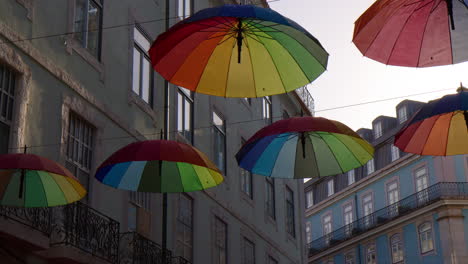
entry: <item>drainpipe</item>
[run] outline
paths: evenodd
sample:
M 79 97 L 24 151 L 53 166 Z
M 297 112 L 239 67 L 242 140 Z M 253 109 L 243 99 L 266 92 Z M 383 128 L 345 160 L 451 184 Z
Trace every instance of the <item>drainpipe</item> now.
M 163 259 L 166 260 L 167 240 L 167 206 L 168 200 L 167 193 L 163 193 L 162 209 L 162 239 Z M 169 116 L 169 111 L 168 107 L 169 101 L 168 97 L 169 95 L 169 84 L 167 80 L 165 80 L 164 83 L 164 128 L 163 139 L 168 140 Z M 166 0 L 165 7 L 165 31 L 169 30 L 169 24 L 170 6 L 169 8 L 170 1 Z
M 358 216 L 358 201 L 356 192 L 354 192 L 355 210 L 356 220 L 357 222 Z M 358 243 L 358 250 L 357 259 L 357 263 L 361 263 L 361 245 L 362 244 Z M 359 223 L 358 221 L 357 224 Z

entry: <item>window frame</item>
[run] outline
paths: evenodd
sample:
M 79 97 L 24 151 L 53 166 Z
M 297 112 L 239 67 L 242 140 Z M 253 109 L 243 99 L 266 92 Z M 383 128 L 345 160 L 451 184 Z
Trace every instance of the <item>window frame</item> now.
M 256 260 L 256 256 L 255 243 L 248 238 L 244 236 L 243 238 L 242 257 L 242 263 L 245 264 L 255 264 Z M 252 251 L 253 263 L 251 263 L 247 262 L 247 251 L 246 249 L 248 244 L 250 244 L 252 247 Z
M 86 195 L 81 201 L 87 203 L 89 198 L 89 192 L 91 181 L 90 180 L 94 164 L 94 157 L 96 156 L 95 149 L 97 129 L 92 123 L 76 112 L 71 109 L 68 114 L 68 126 L 66 130 L 65 159 L 65 167 L 73 173 L 80 181 L 80 182 L 87 191 Z M 88 136 L 88 139 L 76 138 L 71 132 L 73 120 L 73 125 L 74 135 L 76 132 L 77 127 L 76 125 L 78 120 L 81 125 L 78 129 L 78 136 Z M 89 150 L 87 153 L 88 160 L 83 164 L 79 160 L 83 153 L 83 148 Z M 86 179 L 83 179 L 81 171 L 87 175 Z M 78 151 L 78 157 L 75 158 L 76 151 Z M 86 135 L 82 128 L 88 131 Z M 90 141 L 87 145 L 84 141 Z M 70 151 L 73 152 L 71 158 L 70 155 Z M 69 143 L 73 140 L 72 144 Z M 73 165 L 73 168 L 69 167 Z
M 345 231 L 346 235 L 350 235 L 352 231 L 353 224 L 355 220 L 354 209 L 354 202 L 352 201 L 347 201 L 349 202 L 345 202 L 342 206 L 343 218 L 343 222 L 345 229 Z M 350 216 L 351 221 L 349 223 L 345 223 L 347 222 L 347 215 L 351 215 Z M 350 208 L 350 210 L 347 210 L 347 208 Z
M 408 115 L 407 106 L 404 106 L 400 107 L 397 111 L 398 120 L 399 124 L 401 124 L 407 121 L 408 119 Z
M 365 263 L 368 264 L 376 264 L 377 262 L 377 250 L 376 243 L 372 242 L 372 243 L 367 244 L 365 248 Z M 368 261 L 369 253 L 373 253 L 374 255 L 374 261 L 370 262 Z M 372 246 L 373 250 L 371 251 L 369 251 L 369 247 L 370 249 Z
M 149 46 L 151 46 L 151 39 L 144 29 L 139 24 L 135 23 L 133 30 L 133 35 L 132 63 L 132 92 L 136 95 L 143 101 L 151 107 L 154 105 L 153 99 L 154 93 L 154 71 L 152 67 L 151 60 L 147 50 L 138 42 L 136 36 L 135 38 L 136 31 L 144 38 L 148 41 Z M 145 100 L 143 96 L 144 93 L 143 88 L 144 73 L 143 69 L 144 61 L 145 59 L 148 63 L 149 67 L 148 76 L 148 101 Z M 139 72 L 138 81 L 138 92 L 136 92 L 134 88 L 135 72 L 135 66 L 134 62 L 135 56 L 135 49 L 139 54 L 139 63 L 138 74 Z
M 194 96 L 194 92 L 182 87 L 177 86 L 176 97 L 176 106 L 177 112 L 175 116 L 176 118 L 176 129 L 178 134 L 182 137 L 189 143 L 193 145 L 194 139 Z M 189 112 L 190 117 L 189 125 L 190 127 L 187 131 L 186 126 L 186 121 L 187 117 L 186 113 L 186 109 L 187 103 L 189 106 Z M 181 125 L 178 124 L 181 123 Z
M 373 131 L 374 139 L 378 139 L 379 138 L 383 135 L 382 122 L 383 121 L 377 121 L 379 122 L 375 122 L 373 126 Z
M 335 195 L 334 186 L 334 180 L 333 178 L 327 181 L 327 197 L 329 197 L 333 195 L 334 193 Z
M 289 186 L 285 185 L 285 200 L 286 208 L 285 206 L 286 212 L 286 232 L 294 238 L 296 238 L 296 225 L 295 221 L 296 219 L 295 214 L 295 210 L 294 193 L 292 189 Z M 292 213 L 289 212 L 292 211 Z M 289 218 L 292 217 L 292 219 Z
M 75 25 L 76 23 L 76 18 L 77 2 L 78 0 L 73 0 L 74 7 L 73 10 L 74 10 L 72 24 L 73 34 L 73 38 L 81 47 L 85 49 L 95 58 L 101 63 L 102 47 L 102 38 L 104 10 L 104 0 L 82 0 L 86 2 L 86 9 L 89 10 L 90 1 L 98 7 L 100 11 L 99 23 L 98 36 L 97 42 L 98 42 L 97 48 L 97 52 L 95 55 L 88 47 L 88 33 L 89 17 L 88 12 L 84 12 L 83 16 L 83 20 L 85 20 L 82 31 L 76 31 Z M 76 35 L 80 34 L 82 39 L 79 39 Z
M 356 256 L 355 252 L 353 251 L 349 251 L 344 254 L 344 263 L 347 264 L 355 264 Z M 349 259 L 350 258 L 352 259 Z
M 347 175 L 348 186 L 355 183 L 356 181 L 355 173 L 355 169 L 353 169 L 351 170 L 346 173 Z M 350 181 L 350 177 L 352 177 L 352 181 Z
M 194 12 L 194 1 L 192 0 L 178 0 L 176 3 L 176 17 L 177 17 L 181 20 L 185 19 L 192 15 Z M 188 14 L 185 12 L 187 11 L 186 6 L 185 6 L 187 2 L 190 4 L 190 9 Z M 181 2 L 183 3 L 183 7 L 181 8 L 180 6 Z M 182 13 L 181 11 L 182 9 Z
M 372 159 L 371 159 L 366 163 L 366 167 L 367 175 L 369 175 L 375 172 L 375 161 L 373 157 Z
M 214 133 L 218 133 L 223 136 L 223 151 L 222 160 L 222 164 L 223 168 L 219 168 L 218 164 L 218 160 L 216 149 L 216 136 L 213 137 L 213 153 L 214 157 L 213 161 L 216 166 L 220 169 L 224 176 L 227 176 L 227 135 L 226 124 L 226 120 L 223 115 L 219 114 L 220 113 L 213 109 L 212 112 L 212 125 Z M 214 116 L 216 115 L 222 122 L 222 129 L 220 129 L 218 125 L 215 124 Z
M 389 238 L 390 256 L 391 256 L 392 264 L 401 263 L 405 262 L 404 261 L 404 253 L 403 242 L 402 237 L 400 233 L 394 233 L 396 234 L 392 234 Z M 401 259 L 395 259 L 394 256 L 394 250 L 393 252 L 394 246 L 396 244 L 398 244 L 400 253 Z M 395 238 L 398 237 L 398 240 L 395 242 Z
M 253 181 L 253 176 L 251 172 L 239 167 L 240 173 L 240 188 L 242 192 L 246 196 L 251 200 L 255 199 L 254 198 L 253 190 L 254 186 Z M 245 139 L 241 137 L 241 146 L 242 146 L 246 143 Z
M 272 116 L 272 100 L 271 96 L 266 96 L 262 98 L 262 117 L 268 124 L 272 124 L 273 117 Z
M 400 152 L 398 147 L 397 147 L 393 144 L 389 145 L 392 147 L 390 147 L 391 155 L 391 162 L 398 160 L 400 157 Z
M 375 211 L 374 199 L 374 195 L 373 191 L 363 194 L 361 197 L 362 213 L 364 219 L 365 217 L 364 224 L 367 226 L 369 226 L 373 224 L 374 222 L 373 216 L 372 216 Z M 369 212 L 371 213 L 366 214 L 366 205 L 367 205 L 370 204 L 371 211 Z M 365 201 L 367 197 L 371 197 L 369 201 Z
M 220 259 L 219 260 L 215 257 L 220 256 L 221 258 L 221 254 L 218 254 L 217 255 L 217 250 L 220 249 L 219 253 L 221 253 L 224 248 L 224 250 L 224 255 L 225 259 L 224 259 L 224 264 L 228 264 L 228 224 L 221 217 L 217 216 L 215 216 L 214 235 L 214 243 L 213 247 L 214 255 L 214 259 L 213 263 L 215 264 L 219 264 L 223 263 L 223 262 L 216 262 L 222 260 Z M 225 248 L 221 247 L 218 243 L 218 223 L 225 226 L 224 227 L 224 247 Z
M 4 140 L 5 149 L 0 149 L 0 153 L 4 152 L 5 154 L 10 152 L 9 150 L 10 144 L 11 130 L 13 123 L 15 108 L 15 92 L 18 88 L 18 73 L 12 68 L 5 64 L 0 64 L 0 125 L 5 127 L 6 137 L 2 141 Z M 2 113 L 5 112 L 5 115 Z M 8 78 L 5 77 L 8 76 Z
M 420 253 L 422 256 L 430 254 L 434 252 L 435 252 L 435 244 L 434 237 L 433 226 L 432 222 L 428 221 L 426 221 L 418 225 L 417 232 L 418 230 L 418 246 Z M 423 243 L 422 234 L 421 230 L 424 225 L 427 225 L 429 228 L 429 230 L 425 230 L 422 232 L 429 233 L 430 235 L 432 248 L 423 252 Z
M 306 209 L 311 208 L 314 204 L 313 193 L 314 195 L 313 189 L 306 191 L 305 195 L 306 197 L 305 201 L 306 203 Z
M 275 197 L 276 193 L 275 188 L 275 182 L 274 178 L 266 177 L 265 178 L 265 189 L 266 187 L 265 194 L 265 211 L 266 213 L 271 219 L 276 220 L 276 201 Z M 268 199 L 270 198 L 268 189 L 271 188 L 271 201 Z
M 331 234 L 333 231 L 333 216 L 331 211 L 328 211 L 321 216 L 321 221 L 322 227 L 321 225 L 322 232 L 322 236 L 325 237 L 325 241 L 328 245 L 331 239 Z M 329 232 L 327 232 L 327 229 L 329 229 Z
M 195 213 L 194 206 L 194 199 L 190 196 L 184 193 L 180 193 L 178 199 L 178 208 L 176 218 L 176 235 L 174 252 L 177 254 L 178 248 L 181 244 L 183 254 L 178 254 L 180 256 L 190 261 L 194 260 L 193 259 L 194 245 L 194 218 L 195 220 L 194 213 Z M 187 200 L 190 204 L 190 224 L 186 223 L 185 219 L 181 219 L 181 212 L 182 208 L 181 204 L 182 197 Z M 181 230 L 181 226 L 184 229 L 182 230 L 185 241 L 185 235 L 186 227 L 190 232 L 190 239 L 191 245 L 186 245 L 188 244 L 183 241 L 178 240 L 178 234 Z M 187 256 L 185 251 L 187 246 L 191 247 L 190 248 L 189 253 L 188 251 L 189 256 Z

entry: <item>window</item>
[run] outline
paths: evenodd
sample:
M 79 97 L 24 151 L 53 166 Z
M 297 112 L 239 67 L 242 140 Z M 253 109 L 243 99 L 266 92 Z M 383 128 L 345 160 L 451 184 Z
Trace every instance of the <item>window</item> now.
M 312 241 L 312 236 L 311 223 L 312 222 L 308 221 L 306 223 L 306 240 L 307 244 L 311 243 Z
M 373 202 L 372 195 L 373 194 L 369 193 L 362 198 L 364 211 L 364 218 L 365 216 L 364 222 L 366 227 L 368 227 L 372 224 Z
M 216 165 L 221 171 L 224 174 L 226 174 L 226 139 L 225 122 L 217 113 L 213 112 L 214 135 L 214 161 Z
M 376 251 L 375 244 L 369 244 L 366 249 L 366 264 L 376 264 Z
M 392 182 L 386 185 L 387 189 L 387 201 L 389 206 L 390 204 L 389 211 L 390 216 L 394 216 L 398 214 L 398 207 L 399 195 L 398 182 L 396 181 L 392 181 Z
M 271 96 L 265 96 L 262 101 L 263 103 L 263 119 L 267 120 L 267 121 L 270 125 L 272 122 L 272 109 Z
M 137 229 L 137 206 L 133 205 L 135 204 L 130 203 L 128 206 L 128 215 L 127 220 L 128 218 L 127 225 L 128 231 L 136 231 Z
M 184 194 L 179 194 L 179 205 L 177 219 L 176 249 L 176 255 L 184 258 L 189 261 L 192 261 L 193 241 L 193 200 L 188 196 Z
M 80 42 L 83 47 L 89 50 L 89 52 L 99 59 L 100 57 L 101 40 L 102 22 L 102 0 L 75 0 L 74 34 L 73 35 L 76 40 Z
M 226 264 L 227 262 L 227 224 L 219 218 L 217 216 L 215 219 L 215 236 L 214 255 L 215 253 L 214 260 L 214 264 Z
M 177 91 L 177 106 L 178 104 L 177 113 L 177 131 L 187 139 L 191 143 L 193 143 L 193 92 L 185 88 L 179 87 Z
M 353 184 L 355 181 L 355 170 L 353 169 L 347 172 L 348 184 L 349 185 Z
M 328 196 L 330 196 L 334 194 L 334 180 L 332 179 L 333 180 L 329 180 L 327 183 L 327 192 Z
M 372 159 L 368 161 L 366 165 L 367 169 L 367 175 L 368 175 L 372 174 L 375 170 L 374 161 L 373 157 Z
M 0 154 L 4 154 L 8 153 L 10 130 L 10 126 L 12 121 L 14 100 L 14 91 L 15 87 L 16 77 L 15 73 L 6 67 L 0 64 Z
M 398 120 L 400 124 L 404 122 L 408 119 L 407 113 L 407 109 L 406 106 L 402 106 L 404 107 L 400 107 L 397 112 L 398 118 Z
M 132 90 L 147 103 L 151 105 L 152 101 L 152 93 L 153 71 L 151 65 L 150 58 L 147 52 L 151 45 L 149 40 L 143 32 L 139 27 L 134 27 L 134 32 L 133 36 L 134 40 L 133 55 L 133 77 Z
M 243 264 L 255 264 L 255 244 L 246 238 L 244 238 L 243 243 Z
M 66 163 L 66 167 L 72 174 L 76 176 L 85 189 L 89 190 L 89 178 L 92 165 L 93 155 L 93 149 L 95 129 L 92 125 L 74 113 L 70 111 L 67 140 Z
M 392 162 L 398 159 L 399 159 L 400 155 L 398 147 L 396 147 L 396 146 L 392 144 L 391 147 L 391 160 Z
M 390 238 L 391 250 L 392 263 L 399 263 L 403 261 L 403 250 L 402 243 L 401 239 L 400 234 L 395 234 Z
M 434 248 L 433 244 L 432 231 L 432 227 L 430 223 L 424 223 L 419 226 L 419 238 L 421 253 L 423 254 L 433 250 Z
M 293 191 L 286 186 L 286 194 L 285 192 L 286 198 L 286 230 L 291 236 L 295 237 L 295 221 L 294 202 L 294 196 Z
M 192 13 L 193 0 L 178 0 L 177 11 L 178 12 L 177 14 L 180 19 L 184 19 L 190 16 Z
M 328 214 L 324 216 L 322 220 L 323 230 L 322 230 L 325 237 L 325 238 L 327 245 L 330 241 L 331 237 L 329 234 L 331 234 L 332 230 L 332 219 L 331 214 Z
M 418 202 L 420 203 L 424 203 L 428 201 L 429 199 L 428 192 L 427 187 L 428 189 L 428 180 L 427 169 L 426 167 L 422 167 L 415 170 L 414 174 L 416 183 L 416 187 Z
M 355 254 L 353 252 L 349 252 L 345 254 L 345 264 L 355 264 Z
M 273 179 L 266 177 L 266 193 L 265 191 L 266 197 L 266 211 L 269 216 L 273 219 L 276 219 L 275 202 L 275 190 L 274 179 Z
M 241 183 L 241 190 L 251 199 L 253 199 L 253 180 L 252 173 L 248 171 L 241 168 L 240 169 L 240 173 L 241 173 L 240 177 Z M 241 142 L 243 146 L 244 145 L 246 141 L 245 139 L 241 138 Z
M 345 205 L 344 210 L 344 215 L 345 231 L 346 235 L 350 235 L 351 234 L 353 219 L 353 207 L 351 203 L 349 203 Z
M 272 257 L 270 255 L 268 258 L 268 264 L 278 264 L 278 261 Z
M 306 208 L 308 208 L 312 207 L 314 203 L 313 202 L 313 191 L 311 190 L 307 192 L 306 193 Z
M 374 137 L 376 139 L 382 136 L 382 123 L 380 122 L 376 122 L 373 127 Z

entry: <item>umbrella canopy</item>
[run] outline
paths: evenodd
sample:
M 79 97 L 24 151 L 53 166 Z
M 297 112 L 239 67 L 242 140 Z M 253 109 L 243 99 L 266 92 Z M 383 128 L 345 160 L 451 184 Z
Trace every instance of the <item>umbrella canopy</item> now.
M 0 156 L 0 205 L 5 206 L 28 207 L 48 207 L 68 204 L 79 200 L 86 195 L 86 191 L 76 178 L 65 168 L 53 161 L 33 154 L 4 154 Z
M 374 150 L 372 146 L 344 124 L 336 121 L 318 117 L 295 117 L 278 121 L 260 130 L 244 144 L 236 156 L 239 166 L 253 173 L 271 177 L 284 178 L 312 178 L 340 174 L 363 165 L 373 157 Z
M 101 164 L 96 173 L 95 178 L 99 181 L 115 188 L 143 192 L 156 192 L 160 193 L 181 192 L 187 192 L 201 190 L 216 186 L 224 180 L 222 175 L 218 168 L 201 152 L 192 146 L 180 142 L 165 140 L 149 140 L 132 143 L 122 148 L 113 154 L 105 161 Z
M 424 67 L 453 64 L 468 61 L 468 0 L 377 0 L 355 23 L 353 41 L 363 55 L 380 62 L 391 65 L 413 67 Z
M 313 81 L 325 70 L 327 65 L 328 55 L 317 39 L 296 23 L 272 10 L 251 5 L 226 5 L 212 8 L 204 9 L 175 25 L 156 39 L 149 52 L 154 69 L 170 82 L 195 92 L 211 95 L 229 97 L 259 97 L 289 92 Z
M 459 93 L 455 94 L 447 95 L 437 100 L 431 101 L 425 105 L 417 112 L 413 116 L 404 127 L 398 133 L 395 137 L 395 145 L 403 151 L 423 155 L 445 156 L 450 155 L 468 154 L 468 91 L 461 88 Z

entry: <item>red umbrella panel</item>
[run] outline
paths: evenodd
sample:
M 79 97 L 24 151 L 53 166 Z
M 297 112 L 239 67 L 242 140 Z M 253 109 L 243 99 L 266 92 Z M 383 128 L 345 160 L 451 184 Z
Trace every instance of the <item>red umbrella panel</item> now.
M 395 145 L 403 151 L 423 155 L 428 155 L 439 156 L 468 154 L 468 92 L 462 90 L 457 94 L 447 95 L 437 100 L 431 101 L 425 105 L 409 120 L 407 125 L 399 131 L 395 137 Z
M 76 178 L 65 168 L 54 161 L 32 154 L 4 154 L 0 156 L 0 205 L 23 207 L 48 207 L 68 204 L 79 200 L 86 195 L 86 191 Z
M 413 67 L 424 67 L 453 64 L 468 61 L 468 0 L 378 0 L 363 13 L 355 23 L 353 41 L 361 53 L 365 56 L 385 64 L 391 65 Z

